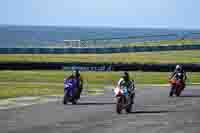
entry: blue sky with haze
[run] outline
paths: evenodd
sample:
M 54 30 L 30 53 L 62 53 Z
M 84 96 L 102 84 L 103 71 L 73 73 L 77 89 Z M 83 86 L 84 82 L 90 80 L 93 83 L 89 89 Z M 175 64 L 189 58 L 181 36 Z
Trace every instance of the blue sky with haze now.
M 200 19 L 199 15 L 200 11 L 199 4 L 200 6 L 200 0 L 0 0 L 0 24 L 6 24 L 29 25 L 49 25 L 72 26 L 101 26 L 124 27 L 136 27 L 171 28 L 196 28 L 200 29 Z

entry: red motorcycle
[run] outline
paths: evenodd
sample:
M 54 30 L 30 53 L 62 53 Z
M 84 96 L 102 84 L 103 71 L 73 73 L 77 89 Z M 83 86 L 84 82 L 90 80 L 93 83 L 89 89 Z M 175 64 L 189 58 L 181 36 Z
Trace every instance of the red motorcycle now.
M 172 79 L 168 82 L 171 84 L 171 89 L 169 95 L 169 96 L 173 96 L 174 93 L 176 96 L 180 96 L 181 93 L 183 89 L 183 82 L 181 80 L 177 79 Z

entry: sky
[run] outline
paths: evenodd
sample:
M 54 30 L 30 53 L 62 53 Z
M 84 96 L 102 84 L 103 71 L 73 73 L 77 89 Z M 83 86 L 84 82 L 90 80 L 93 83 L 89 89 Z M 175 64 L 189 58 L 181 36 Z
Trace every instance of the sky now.
M 199 4 L 200 6 L 200 0 L 0 0 L 0 24 L 29 25 L 39 25 L 74 26 L 92 26 L 121 27 L 144 28 L 183 28 L 200 29 L 200 19 L 199 15 L 200 11 Z

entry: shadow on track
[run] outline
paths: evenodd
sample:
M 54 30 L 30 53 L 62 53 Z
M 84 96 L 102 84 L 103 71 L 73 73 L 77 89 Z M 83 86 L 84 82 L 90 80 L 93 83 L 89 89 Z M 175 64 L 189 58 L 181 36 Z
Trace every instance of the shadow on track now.
M 200 98 L 200 95 L 181 95 L 178 97 L 183 97 L 188 98 L 186 97 L 191 98 Z
M 130 114 L 155 114 L 164 113 L 177 112 L 175 111 L 161 110 L 157 110 L 159 111 L 140 111 L 130 112 Z
M 98 102 L 100 103 L 90 102 L 86 102 L 88 103 L 77 103 L 77 105 L 108 105 L 117 104 L 115 103 L 111 102 L 113 103 L 109 102 L 111 103 L 105 102 L 100 102 L 102 103 Z

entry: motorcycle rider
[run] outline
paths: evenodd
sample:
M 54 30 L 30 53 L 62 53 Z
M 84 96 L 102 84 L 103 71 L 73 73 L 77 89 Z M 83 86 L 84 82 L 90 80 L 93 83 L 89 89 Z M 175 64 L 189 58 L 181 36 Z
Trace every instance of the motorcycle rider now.
M 69 87 L 70 84 L 70 88 L 72 88 L 76 87 L 74 86 L 76 83 L 76 79 L 75 81 L 74 75 L 72 75 L 70 76 L 65 78 L 64 81 L 64 92 L 65 94 L 65 90 L 68 86 Z M 71 89 L 71 91 L 70 93 L 73 97 L 74 91 L 74 89 Z
M 122 76 L 118 82 L 118 86 L 121 88 L 123 87 L 127 87 L 131 98 L 131 104 L 135 103 L 133 101 L 133 99 L 135 95 L 134 89 L 135 90 L 134 80 L 130 80 L 130 76 L 129 76 L 128 72 L 124 72 Z
M 187 76 L 186 73 L 180 65 L 176 65 L 176 67 L 170 78 L 171 79 L 175 77 L 176 79 L 180 80 L 183 85 L 182 91 L 185 87 L 185 81 L 187 80 Z
M 77 95 L 76 93 L 77 99 L 80 99 L 80 96 L 82 92 L 83 86 L 83 80 L 81 75 L 80 74 L 79 70 L 75 70 L 75 78 L 77 82 L 76 81 L 77 85 L 76 83 L 77 89 Z
M 75 94 L 75 98 L 78 99 L 79 99 L 83 88 L 83 80 L 79 72 L 79 70 L 76 70 L 72 71 L 72 73 L 69 77 L 64 79 L 64 83 L 68 80 L 73 80 L 75 82 L 76 86 L 75 89 L 76 87 Z

